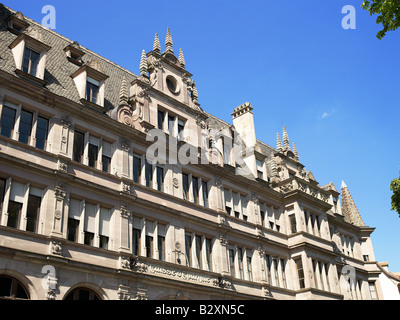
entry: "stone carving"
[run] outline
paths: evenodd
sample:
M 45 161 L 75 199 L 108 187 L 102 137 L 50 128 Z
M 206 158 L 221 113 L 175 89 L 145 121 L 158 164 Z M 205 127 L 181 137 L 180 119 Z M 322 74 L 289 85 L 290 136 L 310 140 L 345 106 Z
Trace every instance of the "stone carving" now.
M 131 185 L 125 182 L 122 182 L 121 185 L 122 192 L 129 193 L 131 192 Z
M 175 188 L 179 188 L 179 179 L 175 177 L 173 179 L 173 185 Z
M 51 243 L 51 253 L 55 255 L 62 255 L 62 244 L 61 242 L 53 241 Z
M 121 217 L 128 218 L 130 217 L 130 211 L 125 207 L 127 206 L 122 206 L 121 205 L 120 210 Z
M 223 289 L 231 290 L 233 289 L 231 281 L 222 276 L 217 279 L 214 280 L 213 283 L 214 286 L 217 286 Z
M 121 300 L 131 300 L 131 295 L 129 291 L 129 287 L 123 285 L 119 285 L 118 292 L 117 291 L 118 299 Z
M 63 200 L 66 196 L 66 192 L 65 187 L 63 183 L 59 183 L 55 188 L 54 190 L 55 196 L 55 198 L 59 200 Z
M 124 269 L 128 269 L 129 271 L 131 268 L 131 262 L 129 258 L 127 257 L 120 257 L 120 268 Z
M 226 238 L 222 235 L 221 235 L 219 239 L 221 244 L 221 245 L 226 246 L 228 245 L 228 242 Z

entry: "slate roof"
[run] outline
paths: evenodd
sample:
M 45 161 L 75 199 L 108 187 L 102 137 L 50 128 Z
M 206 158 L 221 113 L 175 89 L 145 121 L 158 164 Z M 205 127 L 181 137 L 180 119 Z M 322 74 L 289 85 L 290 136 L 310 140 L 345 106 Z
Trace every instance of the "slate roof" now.
M 24 16 L 25 21 L 29 24 L 31 28 L 40 33 L 43 42 L 51 47 L 47 54 L 44 80 L 47 82 L 46 88 L 53 93 L 67 98 L 75 102 L 80 103 L 80 98 L 74 82 L 71 76 L 80 66 L 70 62 L 67 58 L 64 48 L 74 42 L 60 35 L 53 31 L 42 26 L 38 23 Z M 118 106 L 119 102 L 119 93 L 124 76 L 128 84 L 139 76 L 127 70 L 91 51 L 84 47 L 80 44 L 82 50 L 85 54 L 82 59 L 87 64 L 91 59 L 95 59 L 99 62 L 102 72 L 110 77 L 106 80 L 104 108 L 108 111 Z M 9 46 L 18 36 L 8 31 L 6 20 L 8 16 L 16 13 L 15 11 L 5 6 L 0 4 L 0 69 L 16 76 L 15 70 L 16 68 L 14 58 Z

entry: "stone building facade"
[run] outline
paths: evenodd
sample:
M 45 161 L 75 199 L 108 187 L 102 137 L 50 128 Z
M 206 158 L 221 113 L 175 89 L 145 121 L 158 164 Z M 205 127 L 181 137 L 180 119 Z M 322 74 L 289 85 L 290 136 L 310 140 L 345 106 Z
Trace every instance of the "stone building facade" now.
M 169 28 L 163 51 L 156 33 L 152 51 L 142 53 L 139 76 L 125 69 L 9 8 L 0 6 L 0 298 L 64 300 L 69 299 L 149 299 L 153 300 L 172 299 L 371 299 L 380 297 L 379 269 L 376 264 L 370 236 L 374 229 L 365 225 L 345 184 L 337 191 L 332 183 L 321 186 L 301 162 L 295 144 L 290 145 L 287 130 L 283 128 L 282 140 L 277 133 L 277 147 L 272 147 L 256 139 L 252 106 L 247 102 L 233 110 L 231 125 L 202 110 L 193 75 L 187 71 L 182 50 L 176 55 Z

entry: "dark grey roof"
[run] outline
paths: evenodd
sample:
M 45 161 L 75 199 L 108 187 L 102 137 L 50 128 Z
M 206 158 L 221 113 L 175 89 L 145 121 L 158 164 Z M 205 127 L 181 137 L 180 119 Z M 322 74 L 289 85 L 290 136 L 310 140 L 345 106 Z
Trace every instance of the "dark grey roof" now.
M 75 102 L 80 103 L 80 98 L 76 87 L 71 75 L 80 67 L 75 64 L 70 62 L 67 58 L 64 48 L 74 42 L 66 38 L 28 18 L 24 17 L 31 27 L 40 33 L 42 42 L 52 47 L 47 53 L 45 74 L 44 79 L 47 83 L 46 88 L 53 93 L 67 98 Z M 102 72 L 110 77 L 106 80 L 104 108 L 108 111 L 118 106 L 119 100 L 119 93 L 124 76 L 128 84 L 138 77 L 133 73 L 102 57 L 87 49 L 81 45 L 81 49 L 85 54 L 82 59 L 85 63 L 94 58 L 99 62 Z M 13 75 L 17 76 L 15 72 L 16 68 L 14 59 L 11 50 L 9 46 L 18 36 L 8 31 L 6 20 L 9 15 L 15 14 L 15 11 L 0 4 L 0 69 Z

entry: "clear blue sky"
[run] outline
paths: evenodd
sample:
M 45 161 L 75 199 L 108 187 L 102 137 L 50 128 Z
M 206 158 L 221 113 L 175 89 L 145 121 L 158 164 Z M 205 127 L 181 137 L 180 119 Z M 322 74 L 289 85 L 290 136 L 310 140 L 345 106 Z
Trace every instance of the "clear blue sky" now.
M 360 8 L 362 1 L 346 0 L 325 1 L 317 0 L 299 1 L 295 0 L 199 1 L 82 1 L 56 1 L 6 0 L 4 4 L 39 22 L 45 15 L 41 13 L 42 6 L 49 4 L 56 8 L 56 31 L 131 71 L 138 73 L 141 50 L 151 51 L 155 33 L 159 34 L 163 50 L 167 26 L 171 29 L 175 52 L 183 49 L 187 70 L 192 73 L 199 91 L 199 101 L 205 110 L 230 123 L 233 109 L 248 100 L 254 109 L 257 138 L 273 146 L 276 144 L 276 132 L 282 133 L 282 125 L 286 127 L 291 142 L 295 141 L 301 161 L 321 185 L 333 182 L 338 190 L 344 179 L 366 224 L 376 228 L 372 236 L 376 260 L 389 262 L 390 271 L 400 272 L 400 217 L 390 209 L 390 180 L 399 176 L 400 162 L 399 133 L 400 105 L 400 29 L 390 33 L 381 41 L 375 35 L 382 27 L 375 22 L 376 18 Z M 356 30 L 342 29 L 342 8 L 345 4 L 356 7 Z

